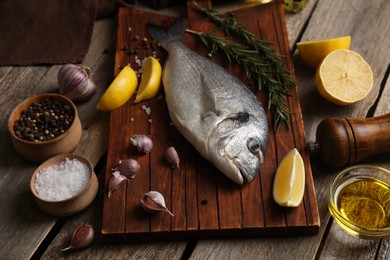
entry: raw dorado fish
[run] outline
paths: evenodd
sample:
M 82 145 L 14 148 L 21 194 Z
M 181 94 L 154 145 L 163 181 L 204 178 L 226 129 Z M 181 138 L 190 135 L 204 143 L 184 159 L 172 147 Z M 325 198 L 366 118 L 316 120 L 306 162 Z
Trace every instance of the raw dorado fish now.
M 194 52 L 186 47 L 184 43 L 184 19 L 178 19 L 166 30 L 154 25 L 148 25 L 148 32 L 168 51 L 168 58 L 163 70 L 163 84 L 170 117 L 174 125 L 181 133 L 197 150 L 202 156 L 213 163 L 223 174 L 236 183 L 242 185 L 245 181 L 250 182 L 256 177 L 263 162 L 268 140 L 268 126 L 264 109 L 253 93 L 239 80 L 213 61 Z

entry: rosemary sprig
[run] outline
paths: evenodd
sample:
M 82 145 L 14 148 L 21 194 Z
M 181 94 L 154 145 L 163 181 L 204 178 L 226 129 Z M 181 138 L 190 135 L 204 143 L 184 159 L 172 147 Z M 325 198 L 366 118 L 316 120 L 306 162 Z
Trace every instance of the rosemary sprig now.
M 221 51 L 224 52 L 230 63 L 233 60 L 242 65 L 248 78 L 253 80 L 260 91 L 264 85 L 268 90 L 268 109 L 273 103 L 276 107 L 274 123 L 279 128 L 281 124 L 289 128 L 289 116 L 287 96 L 290 96 L 288 92 L 288 86 L 296 86 L 296 82 L 290 79 L 291 74 L 281 61 L 282 56 L 276 54 L 275 50 L 270 42 L 258 38 L 251 32 L 246 29 L 242 24 L 238 23 L 234 16 L 230 16 L 226 19 L 216 10 L 203 8 L 194 1 L 194 5 L 196 9 L 205 14 L 212 19 L 214 23 L 221 27 L 225 34 L 229 36 L 232 34 L 243 41 L 244 45 L 239 46 L 232 41 L 209 33 L 196 33 L 201 39 L 206 46 L 210 46 L 210 43 L 216 41 L 211 47 L 215 49 L 217 45 Z M 252 57 L 243 57 L 246 55 L 257 53 Z M 239 55 L 244 49 L 247 53 L 244 55 Z M 254 52 L 247 52 L 253 48 Z M 209 40 L 209 44 L 206 44 Z
M 237 43 L 230 39 L 206 32 L 199 32 L 187 29 L 186 32 L 199 36 L 202 42 L 211 50 L 210 53 L 212 54 L 219 50 L 225 55 L 229 62 L 235 61 L 244 68 L 245 73 L 248 78 L 257 84 L 258 88 L 261 90 L 263 86 L 268 87 L 268 108 L 269 110 L 274 103 L 276 107 L 274 120 L 274 124 L 278 127 L 282 125 L 289 127 L 289 112 L 287 108 L 287 97 L 289 94 L 286 89 L 272 78 L 272 74 L 267 69 L 269 65 L 265 63 L 257 57 L 258 54 L 256 50 L 250 50 L 247 46 Z

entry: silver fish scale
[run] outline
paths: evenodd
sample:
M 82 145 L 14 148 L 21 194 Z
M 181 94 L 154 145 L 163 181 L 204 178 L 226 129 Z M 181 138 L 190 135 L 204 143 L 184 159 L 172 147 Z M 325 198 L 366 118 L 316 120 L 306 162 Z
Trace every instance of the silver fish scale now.
M 268 141 L 268 125 L 264 110 L 254 94 L 240 81 L 216 63 L 188 49 L 184 44 L 184 18 L 179 18 L 166 30 L 155 25 L 148 25 L 148 31 L 168 52 L 168 58 L 163 71 L 163 82 L 166 100 L 171 120 L 184 137 L 190 142 L 203 157 L 209 161 L 232 181 L 240 185 L 253 180 L 259 173 L 260 168 L 263 163 Z
M 250 119 L 252 124 L 258 125 L 259 131 L 268 136 L 267 124 L 264 111 L 260 103 L 257 99 L 242 82 L 230 74 L 223 68 L 209 59 L 202 56 L 190 50 L 181 42 L 175 41 L 167 44 L 166 48 L 169 54 L 168 60 L 164 67 L 163 80 L 165 93 L 171 119 L 174 124 L 181 132 L 197 149 L 206 159 L 210 159 L 207 146 L 207 141 L 213 128 L 230 115 L 244 111 L 251 115 Z M 210 115 L 211 112 L 216 112 L 217 117 L 214 116 L 212 120 L 205 120 L 205 116 Z

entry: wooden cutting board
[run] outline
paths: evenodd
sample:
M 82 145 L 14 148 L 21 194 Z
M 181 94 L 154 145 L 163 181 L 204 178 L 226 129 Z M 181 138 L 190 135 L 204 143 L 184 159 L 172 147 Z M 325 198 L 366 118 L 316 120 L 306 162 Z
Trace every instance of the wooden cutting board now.
M 304 129 L 298 95 L 296 88 L 290 88 L 289 109 L 294 112 L 291 116 L 289 132 L 285 127 L 275 131 L 272 124 L 273 112 L 266 109 L 270 130 L 268 149 L 259 176 L 251 183 L 239 186 L 226 179 L 212 164 L 200 156 L 196 151 L 171 124 L 162 90 L 160 96 L 134 105 L 132 100 L 120 108 L 111 112 L 105 191 L 103 206 L 102 233 L 104 240 L 111 241 L 174 240 L 181 239 L 271 236 L 277 235 L 314 234 L 319 230 L 319 215 L 309 158 L 305 145 Z M 165 51 L 156 47 L 146 32 L 145 26 L 148 22 L 163 26 L 173 18 L 128 8 L 121 8 L 119 12 L 115 75 L 125 66 L 129 64 L 136 72 L 139 68 L 135 60 L 152 55 L 155 48 L 162 65 L 166 56 Z M 267 4 L 234 11 L 238 20 L 263 39 L 272 42 L 277 52 L 285 56 L 283 62 L 293 72 L 293 66 L 290 56 L 283 10 L 280 1 Z M 272 185 L 277 166 L 286 153 L 295 147 L 299 150 L 304 160 L 306 173 L 306 182 L 304 200 L 298 208 L 284 208 L 277 205 L 272 199 Z M 133 158 L 138 160 L 142 168 L 136 177 L 128 181 L 108 199 L 108 185 L 113 169 L 117 166 L 119 159 Z M 163 213 L 152 215 L 144 212 L 139 205 L 144 193 L 150 190 L 160 191 L 165 196 L 167 207 L 174 213 L 173 217 Z M 214 26 L 208 18 L 193 9 L 192 1 L 188 1 L 187 28 L 200 31 L 207 31 Z M 141 154 L 130 144 L 130 137 L 134 134 L 149 134 L 154 144 L 152 152 L 148 155 Z M 170 169 L 164 159 L 164 150 L 173 145 L 179 153 L 181 162 L 180 169 Z M 197 37 L 186 34 L 187 47 L 207 56 L 207 51 Z M 237 65 L 227 65 L 228 71 L 248 83 Z M 266 94 L 253 90 L 262 104 L 266 104 Z M 209 1 L 203 1 L 201 5 L 210 6 Z M 150 108 L 150 116 L 146 113 L 145 108 Z M 138 54 L 133 52 L 138 47 Z M 148 44 L 143 43 L 145 37 Z

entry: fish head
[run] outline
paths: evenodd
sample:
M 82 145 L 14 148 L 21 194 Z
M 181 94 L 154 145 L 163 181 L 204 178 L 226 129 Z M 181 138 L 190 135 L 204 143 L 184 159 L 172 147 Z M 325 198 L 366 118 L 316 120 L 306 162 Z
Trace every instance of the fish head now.
M 242 115 L 236 115 L 227 117 L 217 125 L 214 128 L 209 139 L 208 146 L 209 155 L 212 161 L 222 173 L 223 173 L 231 180 L 240 185 L 244 184 L 245 181 L 250 182 L 258 175 L 260 168 L 264 161 L 264 156 L 267 146 L 268 134 L 267 124 L 261 123 L 260 121 L 252 120 L 249 115 L 243 115 L 247 118 L 242 121 Z

